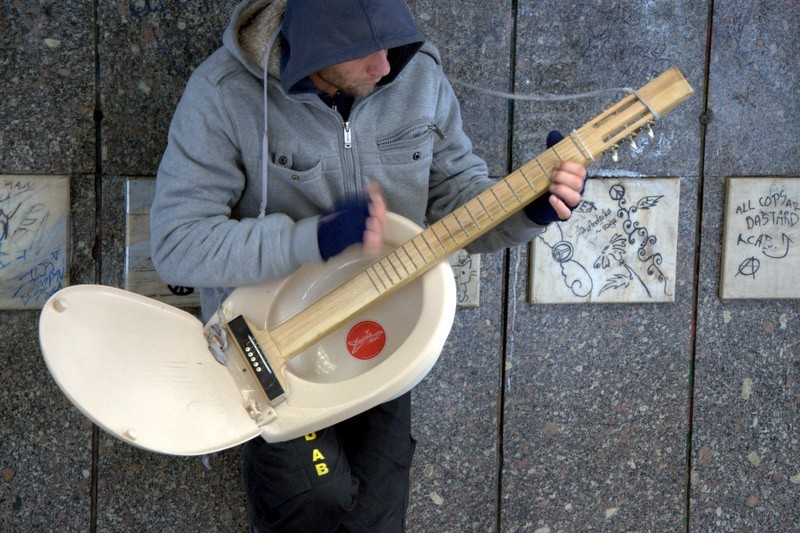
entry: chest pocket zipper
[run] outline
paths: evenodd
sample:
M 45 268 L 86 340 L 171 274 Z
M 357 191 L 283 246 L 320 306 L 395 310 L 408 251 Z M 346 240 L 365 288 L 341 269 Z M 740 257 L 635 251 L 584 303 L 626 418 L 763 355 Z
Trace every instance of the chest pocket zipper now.
M 447 137 L 442 130 L 434 123 L 417 124 L 406 128 L 389 138 L 376 141 L 379 148 L 399 147 L 416 143 L 424 139 L 433 132 L 443 140 Z

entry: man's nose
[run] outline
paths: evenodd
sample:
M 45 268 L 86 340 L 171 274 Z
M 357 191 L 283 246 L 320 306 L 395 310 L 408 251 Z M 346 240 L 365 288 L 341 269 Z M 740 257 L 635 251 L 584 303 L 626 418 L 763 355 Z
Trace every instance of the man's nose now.
M 367 72 L 372 75 L 383 77 L 389 74 L 391 68 L 388 59 L 388 50 L 381 50 L 372 54 L 367 57 Z

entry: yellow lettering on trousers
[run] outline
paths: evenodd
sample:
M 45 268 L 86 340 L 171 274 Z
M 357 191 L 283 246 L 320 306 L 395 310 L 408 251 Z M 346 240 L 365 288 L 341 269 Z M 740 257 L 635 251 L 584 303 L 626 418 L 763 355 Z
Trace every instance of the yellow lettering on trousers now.
M 315 465 L 315 466 L 317 473 L 318 476 L 322 476 L 327 474 L 328 472 L 329 474 L 329 469 L 325 463 L 319 463 Z
M 312 455 L 312 462 L 316 462 L 325 459 L 324 455 L 317 449 L 314 449 Z
M 305 436 L 305 440 L 308 441 L 315 440 L 317 437 L 316 433 L 314 432 L 306 435 Z

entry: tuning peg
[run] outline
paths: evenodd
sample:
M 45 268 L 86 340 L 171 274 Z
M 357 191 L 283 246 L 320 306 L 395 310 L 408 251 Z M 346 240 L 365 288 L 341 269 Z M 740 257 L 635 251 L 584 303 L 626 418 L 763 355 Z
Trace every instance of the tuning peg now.
M 611 158 L 614 163 L 617 163 L 619 160 L 619 155 L 618 151 L 619 145 L 615 144 L 611 146 L 610 150 Z
M 629 140 L 631 149 L 634 151 L 638 149 L 638 145 L 636 144 L 635 139 L 636 134 L 635 133 L 630 135 Z

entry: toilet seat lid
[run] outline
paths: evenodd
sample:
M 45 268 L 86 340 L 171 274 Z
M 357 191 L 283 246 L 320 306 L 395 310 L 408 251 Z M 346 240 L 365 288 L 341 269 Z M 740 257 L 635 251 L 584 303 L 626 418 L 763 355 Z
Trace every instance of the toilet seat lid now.
M 42 310 L 39 327 L 41 348 L 50 373 L 64 393 L 87 417 L 106 431 L 135 446 L 162 453 L 181 455 L 198 455 L 226 449 L 257 436 L 261 430 L 245 411 L 242 396 L 227 368 L 216 361 L 209 351 L 202 323 L 189 313 L 134 293 L 101 285 L 78 285 L 63 289 L 51 297 Z

